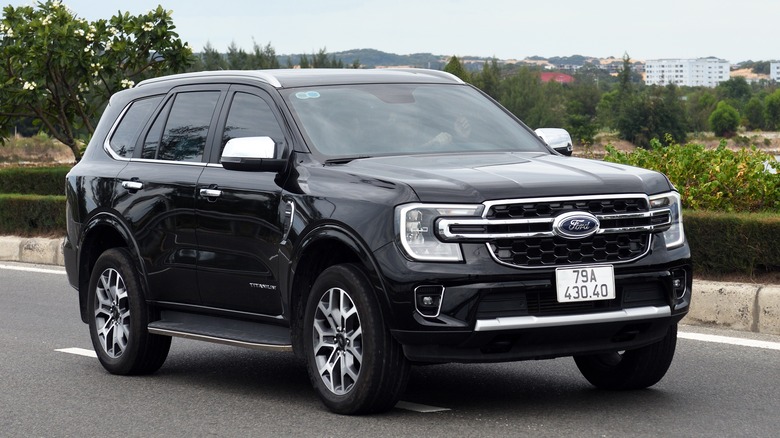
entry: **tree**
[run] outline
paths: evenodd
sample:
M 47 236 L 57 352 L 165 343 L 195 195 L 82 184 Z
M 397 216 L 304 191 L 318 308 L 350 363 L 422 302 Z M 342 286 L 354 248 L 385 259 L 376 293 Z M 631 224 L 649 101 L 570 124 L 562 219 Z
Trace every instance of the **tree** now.
M 234 41 L 228 46 L 227 58 L 228 68 L 231 70 L 247 70 L 251 68 L 250 63 L 250 56 L 243 48 L 239 48 Z
M 445 66 L 443 70 L 446 72 L 450 73 L 466 82 L 470 82 L 469 73 L 465 69 L 462 64 L 456 56 L 452 56 L 448 62 Z
M 775 130 L 780 129 L 780 90 L 776 90 L 764 99 L 765 111 L 765 126 L 767 130 Z
M 594 140 L 599 127 L 597 120 L 597 108 L 601 98 L 601 94 L 595 81 L 592 76 L 583 76 L 567 89 L 566 108 L 566 113 L 567 121 L 566 126 L 575 141 L 584 144 L 592 144 Z
M 224 70 L 228 68 L 228 64 L 224 56 L 211 46 L 210 42 L 207 42 L 201 55 L 202 70 L 210 71 L 219 70 Z
M 762 129 L 765 124 L 765 119 L 764 115 L 765 109 L 763 102 L 758 96 L 753 96 L 744 107 L 743 114 L 745 119 L 744 122 L 747 129 L 754 130 Z
M 95 119 L 112 94 L 151 76 L 183 71 L 194 61 L 190 48 L 177 37 L 170 13 L 161 7 L 136 17 L 121 12 L 107 20 L 101 19 L 90 23 L 77 17 L 58 0 L 48 0 L 35 6 L 5 7 L 0 25 L 0 85 L 0 128 L 7 130 L 20 118 L 31 117 L 48 133 L 69 147 L 78 161 L 81 155 L 79 140 L 84 140 L 95 131 Z
M 709 120 L 711 128 L 716 135 L 724 137 L 730 137 L 736 132 L 739 125 L 740 119 L 739 112 L 725 101 L 720 101 L 715 110 L 710 116 Z
M 488 95 L 497 100 L 499 99 L 500 92 L 501 70 L 496 59 L 494 58 L 489 61 L 487 61 L 483 64 L 483 68 L 481 72 L 472 76 L 473 84 Z
M 741 108 L 748 100 L 752 94 L 751 88 L 744 77 L 733 77 L 726 81 L 719 83 L 715 90 L 720 100 L 728 101 L 730 105 L 736 108 Z

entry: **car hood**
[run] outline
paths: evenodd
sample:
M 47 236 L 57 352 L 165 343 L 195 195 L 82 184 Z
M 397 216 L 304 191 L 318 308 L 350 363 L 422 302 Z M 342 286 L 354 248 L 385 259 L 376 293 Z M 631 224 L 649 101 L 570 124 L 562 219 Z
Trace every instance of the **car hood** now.
M 595 160 L 583 159 L 540 153 L 491 153 L 487 154 L 461 154 L 401 156 L 359 159 L 337 168 L 342 171 L 368 178 L 409 185 L 423 202 L 480 203 L 488 200 L 499 199 L 629 193 L 657 194 L 672 189 L 667 178 L 660 173 L 638 168 Z

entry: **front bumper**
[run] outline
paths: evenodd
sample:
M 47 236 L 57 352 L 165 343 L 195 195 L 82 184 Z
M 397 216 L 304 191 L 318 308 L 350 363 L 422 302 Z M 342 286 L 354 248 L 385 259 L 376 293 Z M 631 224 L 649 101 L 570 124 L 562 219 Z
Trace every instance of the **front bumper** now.
M 646 257 L 634 262 L 615 266 L 616 299 L 576 303 L 558 303 L 556 298 L 554 269 L 515 269 L 499 265 L 484 255 L 485 247 L 463 247 L 468 256 L 465 264 L 438 264 L 411 262 L 399 255 L 396 249 L 390 245 L 377 255 L 384 274 L 385 289 L 389 296 L 395 324 L 391 329 L 393 336 L 401 343 L 408 358 L 420 362 L 489 362 L 547 358 L 633 349 L 656 342 L 665 336 L 669 327 L 685 317 L 691 300 L 692 270 L 688 245 L 671 251 L 656 246 Z M 425 315 L 416 308 L 415 291 L 421 286 L 443 289 L 440 312 Z M 404 273 L 394 277 L 393 272 Z

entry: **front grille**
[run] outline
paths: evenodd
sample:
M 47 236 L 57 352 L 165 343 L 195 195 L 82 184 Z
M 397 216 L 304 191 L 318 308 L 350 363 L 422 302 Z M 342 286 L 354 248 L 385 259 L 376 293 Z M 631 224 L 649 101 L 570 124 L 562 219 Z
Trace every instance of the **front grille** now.
M 647 250 L 650 238 L 649 233 L 635 233 L 607 234 L 596 235 L 586 239 L 576 240 L 553 237 L 517 239 L 499 239 L 489 244 L 491 251 L 496 259 L 504 263 L 521 266 L 536 267 L 596 263 L 618 263 L 632 260 L 644 254 Z
M 543 217 L 547 218 L 556 216 L 561 213 L 572 211 L 586 211 L 593 214 L 608 214 L 644 212 L 649 210 L 647 198 L 631 198 L 601 199 L 595 198 L 593 199 L 574 199 L 526 201 L 510 202 L 491 206 L 484 217 L 492 219 L 505 219 Z
M 650 209 L 649 197 L 641 195 L 604 195 L 591 197 L 522 199 L 486 202 L 482 218 L 441 218 L 437 226 L 440 237 L 446 241 L 457 242 L 476 241 L 485 242 L 494 259 L 503 264 L 526 268 L 535 268 L 597 263 L 623 263 L 636 260 L 649 252 L 652 234 L 667 229 L 671 223 L 671 213 L 669 209 Z M 580 237 L 573 237 L 552 228 L 557 218 L 563 214 L 589 214 L 596 218 L 599 225 L 594 234 Z

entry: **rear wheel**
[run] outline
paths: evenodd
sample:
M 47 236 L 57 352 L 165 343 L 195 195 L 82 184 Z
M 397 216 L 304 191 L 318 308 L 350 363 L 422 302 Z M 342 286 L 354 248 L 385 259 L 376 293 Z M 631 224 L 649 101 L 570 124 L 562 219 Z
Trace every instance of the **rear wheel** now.
M 149 321 L 149 311 L 141 285 L 140 277 L 133 263 L 129 251 L 123 247 L 106 250 L 98 259 L 94 267 L 89 287 L 89 304 L 91 312 L 89 323 L 91 339 L 99 360 L 105 369 L 114 374 L 127 375 L 152 373 L 162 366 L 168 354 L 171 341 L 171 337 L 149 334 L 147 328 Z
M 410 368 L 400 345 L 393 339 L 383 321 L 380 309 L 368 280 L 360 268 L 354 265 L 347 264 L 329 267 L 319 276 L 311 290 L 305 314 L 304 341 L 308 372 L 313 386 L 325 405 L 334 412 L 342 414 L 359 414 L 386 411 L 394 406 L 405 388 Z
M 575 362 L 581 373 L 590 383 L 599 388 L 617 390 L 626 390 L 647 388 L 659 382 L 665 375 L 672 361 L 675 351 L 677 336 L 677 325 L 675 324 L 669 328 L 665 337 L 658 342 L 638 349 L 602 354 L 574 357 Z

